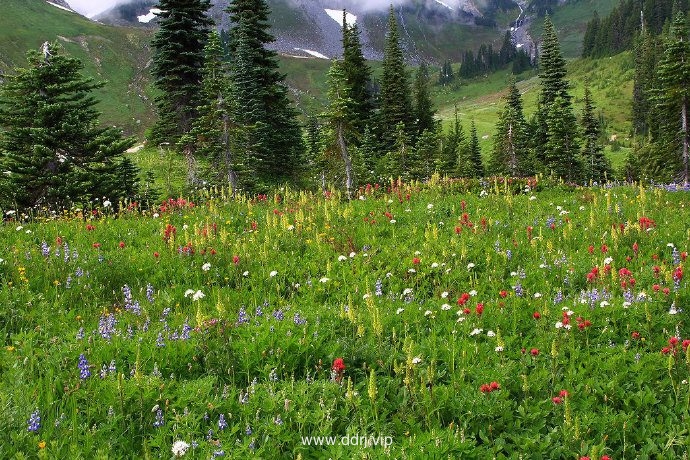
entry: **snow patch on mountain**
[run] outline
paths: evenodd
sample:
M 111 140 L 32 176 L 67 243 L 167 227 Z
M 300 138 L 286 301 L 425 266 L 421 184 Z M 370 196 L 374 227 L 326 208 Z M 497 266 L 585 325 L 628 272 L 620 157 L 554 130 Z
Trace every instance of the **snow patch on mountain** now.
M 161 14 L 162 10 L 155 8 L 151 8 L 153 9 L 150 9 L 148 14 L 144 15 L 137 16 L 138 21 L 141 23 L 148 23 L 154 19 L 155 19 L 157 14 Z
M 440 0 L 435 0 L 437 3 L 451 10 L 455 9 L 454 8 Z
M 311 50 L 302 48 L 299 48 L 295 47 L 294 50 L 304 52 L 314 57 L 327 60 L 330 58 L 328 57 L 323 54 L 316 51 Z
M 48 4 L 63 10 L 70 12 L 74 12 L 73 10 L 69 8 L 59 4 L 48 1 L 46 2 Z
M 325 9 L 326 13 L 339 24 L 342 24 L 343 16 L 343 10 Z M 356 25 L 357 17 L 353 13 L 346 12 L 346 23 L 350 26 Z

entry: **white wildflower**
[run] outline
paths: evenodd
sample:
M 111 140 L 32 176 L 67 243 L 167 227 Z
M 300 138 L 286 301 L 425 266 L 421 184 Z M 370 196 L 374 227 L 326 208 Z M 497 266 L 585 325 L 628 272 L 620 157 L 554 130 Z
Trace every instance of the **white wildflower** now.
M 396 310 L 396 314 L 398 315 L 404 311 L 404 309 L 403 308 L 399 308 Z
M 416 365 L 417 364 L 421 363 L 422 359 L 419 357 L 414 357 L 412 360 L 412 364 Z
M 330 279 L 326 277 L 321 277 L 323 278 L 320 278 L 319 282 L 322 283 L 327 283 Z
M 612 257 L 608 257 L 606 258 L 605 258 L 603 262 L 604 262 L 604 265 L 609 265 L 613 262 L 613 258 Z
M 244 271 L 243 274 L 244 277 L 248 277 L 249 275 L 249 271 Z
M 444 303 L 441 307 L 441 308 L 443 311 L 447 311 L 451 309 L 452 308 L 451 305 L 447 304 L 448 303 Z
M 496 335 L 496 333 L 494 331 L 490 330 L 487 332 L 487 336 L 490 337 L 495 337 Z
M 350 253 L 349 256 L 350 258 L 354 258 L 356 255 L 356 251 L 355 253 L 354 251 Z
M 435 262 L 431 264 L 431 268 L 433 269 L 438 268 L 439 264 Z
M 274 277 L 276 276 L 278 272 L 274 270 L 270 272 L 269 275 L 270 277 Z
M 542 296 L 542 294 L 538 292 L 537 291 L 534 295 L 534 298 L 541 298 Z
M 397 221 L 394 219 L 392 219 L 389 221 L 391 224 L 395 224 Z
M 340 262 L 347 260 L 347 257 L 345 255 L 341 255 L 338 257 L 338 261 L 342 261 Z
M 450 292 L 445 291 L 441 294 L 441 298 L 445 298 L 444 299 L 448 297 L 449 293 Z
M 193 301 L 196 301 L 201 299 L 205 297 L 205 295 L 201 290 L 197 290 L 193 295 L 192 297 Z
M 496 346 L 495 349 L 496 352 L 502 352 L 504 350 L 503 346 Z
M 427 209 L 429 210 L 433 208 L 434 206 L 434 205 L 430 203 L 427 205 Z
M 16 229 L 16 231 L 21 231 L 23 228 L 23 226 L 19 225 L 21 226 L 17 226 Z
M 467 269 L 470 270 L 475 267 L 475 264 L 470 262 L 469 264 L 468 262 Z
M 202 265 L 202 270 L 206 272 L 208 272 L 211 268 L 211 264 L 208 262 L 206 262 L 206 263 Z
M 416 273 L 416 270 L 413 268 L 411 268 L 407 270 L 409 271 L 407 272 L 412 273 Z
M 195 292 L 193 289 L 187 289 L 185 292 L 184 297 L 188 297 L 192 296 Z
M 477 291 L 473 289 L 473 291 L 472 289 L 469 293 L 471 297 L 472 296 L 473 297 L 477 295 Z
M 413 289 L 409 288 L 405 288 L 402 294 L 404 296 L 412 293 L 413 291 Z
M 104 202 L 103 200 L 103 206 L 106 208 L 110 207 L 112 204 L 109 200 L 105 200 Z
M 533 195 L 531 196 L 530 196 L 529 200 L 532 201 L 536 200 L 538 198 L 534 195 Z
M 476 328 L 470 332 L 470 336 L 472 336 L 480 334 L 484 331 L 482 330 L 484 329 Z
M 608 301 L 604 300 L 600 303 L 600 307 L 603 308 L 610 305 L 610 303 Z
M 429 316 L 433 314 L 434 313 L 430 310 L 426 310 L 424 314 L 424 316 Z
M 179 440 L 172 445 L 172 452 L 174 457 L 181 457 L 185 455 L 190 446 L 187 442 Z

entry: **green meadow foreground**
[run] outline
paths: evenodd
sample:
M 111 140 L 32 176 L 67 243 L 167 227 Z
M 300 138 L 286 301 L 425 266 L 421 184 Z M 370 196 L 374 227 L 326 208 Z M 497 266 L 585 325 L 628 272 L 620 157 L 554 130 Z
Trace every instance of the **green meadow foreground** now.
M 690 292 L 685 274 L 690 236 L 690 191 L 653 187 L 549 188 L 534 183 L 435 183 L 424 185 L 387 185 L 363 188 L 351 203 L 334 193 L 323 196 L 283 190 L 274 195 L 228 200 L 220 190 L 194 198 L 170 200 L 145 210 L 135 205 L 116 214 L 110 205 L 54 217 L 38 215 L 31 222 L 8 210 L 0 232 L 0 333 L 0 458 L 508 458 L 581 459 L 686 458 L 689 450 Z

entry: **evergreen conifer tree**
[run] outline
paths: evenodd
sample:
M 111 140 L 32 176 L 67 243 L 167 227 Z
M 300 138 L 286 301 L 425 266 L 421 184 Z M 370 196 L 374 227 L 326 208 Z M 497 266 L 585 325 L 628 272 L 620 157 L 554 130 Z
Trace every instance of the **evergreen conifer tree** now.
M 434 119 L 435 112 L 431 98 L 429 89 L 430 83 L 430 78 L 427 64 L 421 63 L 417 71 L 413 86 L 414 94 L 414 109 L 416 133 L 420 136 L 423 131 L 434 131 L 436 123 Z
M 384 52 L 383 67 L 383 74 L 381 82 L 381 99 L 379 123 L 382 130 L 381 136 L 384 143 L 384 151 L 392 150 L 400 136 L 397 132 L 397 126 L 401 123 L 407 136 L 414 128 L 414 121 L 409 80 L 402 51 L 400 47 L 397 21 L 391 5 L 388 21 L 388 30 Z M 395 131 L 390 127 L 396 127 Z
M 155 145 L 165 142 L 175 143 L 190 130 L 199 104 L 198 96 L 202 73 L 205 46 L 209 29 L 214 22 L 206 15 L 210 5 L 210 0 L 159 0 L 157 7 L 160 11 L 159 15 L 159 28 L 152 42 L 153 54 L 153 64 L 152 69 L 153 83 L 159 93 L 155 100 L 158 117 L 149 137 L 149 141 Z
M 112 201 L 135 197 L 138 171 L 130 161 L 123 163 L 119 160 L 127 149 L 135 143 L 133 138 L 123 138 L 120 129 L 98 127 L 98 113 L 95 108 L 97 102 L 90 92 L 105 85 L 82 76 L 83 65 L 79 60 L 66 56 L 59 45 L 45 42 L 40 50 L 31 50 L 27 55 L 28 67 L 16 69 L 15 73 L 3 76 L 5 80 L 0 89 L 0 145 L 3 189 L 7 192 L 2 198 L 4 206 L 26 208 L 39 205 L 49 207 L 66 207 L 73 203 L 86 200 L 107 198 Z
M 594 112 L 595 108 L 592 101 L 591 92 L 588 86 L 585 86 L 584 103 L 581 121 L 582 132 L 584 144 L 582 153 L 584 177 L 585 181 L 594 181 L 601 183 L 611 178 L 612 172 L 610 162 L 603 152 L 603 147 L 600 141 L 601 131 L 599 121 Z
M 531 174 L 532 170 L 529 159 L 529 142 L 527 134 L 527 124 L 523 114 L 522 100 L 514 78 L 511 78 L 504 108 L 499 117 L 493 141 L 493 146 L 488 168 L 492 174 L 505 175 L 515 177 L 525 176 Z
M 248 167 L 253 171 L 254 189 L 261 190 L 290 181 L 298 181 L 303 171 L 304 144 L 296 110 L 288 97 L 288 90 L 284 83 L 285 76 L 279 72 L 277 53 L 265 47 L 275 39 L 270 33 L 269 8 L 265 0 L 233 0 L 227 8 L 233 27 L 229 30 L 230 75 L 234 112 L 231 117 L 237 125 L 237 141 L 239 149 L 246 152 Z
M 482 160 L 480 144 L 479 143 L 476 126 L 474 120 L 471 121 L 470 138 L 468 147 L 469 155 L 470 173 L 472 178 L 480 178 L 484 176 L 484 168 Z
M 571 102 L 571 97 L 568 92 L 569 84 L 565 78 L 567 73 L 564 59 L 560 50 L 560 46 L 551 19 L 547 16 L 544 23 L 544 31 L 539 63 L 541 86 L 537 113 L 535 117 L 533 136 L 534 155 L 544 171 L 549 171 L 561 177 L 575 182 L 580 179 L 579 145 L 577 139 L 576 121 Z
M 453 176 L 457 174 L 460 168 L 459 161 L 460 152 L 466 143 L 463 129 L 460 123 L 458 110 L 456 105 L 454 113 L 454 120 L 453 124 L 446 135 L 442 136 L 442 143 L 436 165 L 436 169 L 441 175 L 448 176 Z
M 655 96 L 655 101 L 664 122 L 661 123 L 661 147 L 666 153 L 667 169 L 672 180 L 678 177 L 686 185 L 690 184 L 689 167 L 690 143 L 690 128 L 688 119 L 690 110 L 690 39 L 685 15 L 679 11 L 674 17 L 669 33 L 664 45 L 664 53 L 659 62 L 657 71 L 658 87 Z
M 347 14 L 344 9 L 342 26 L 343 36 L 342 40 L 343 48 L 343 69 L 349 97 L 352 102 L 348 116 L 349 122 L 355 134 L 350 140 L 358 146 L 365 127 L 371 122 L 374 107 L 372 91 L 372 81 L 371 70 L 363 54 L 359 29 L 356 23 L 349 25 L 347 21 Z
M 343 61 L 338 60 L 334 60 L 328 73 L 328 98 L 329 102 L 325 117 L 329 124 L 331 129 L 331 135 L 329 136 L 337 147 L 344 166 L 345 178 L 345 187 L 348 198 L 352 197 L 354 182 L 352 161 L 346 138 L 346 133 L 351 127 L 349 122 L 352 108 L 355 104 L 349 96 L 346 73 L 345 73 Z
M 200 90 L 202 103 L 197 109 L 198 116 L 194 121 L 189 135 L 183 137 L 184 150 L 190 149 L 198 156 L 206 159 L 210 169 L 203 175 L 209 183 L 229 186 L 234 193 L 239 185 L 239 169 L 242 162 L 239 158 L 238 151 L 233 148 L 234 131 L 235 127 L 230 117 L 233 111 L 232 104 L 233 100 L 229 97 L 230 85 L 227 66 L 219 34 L 213 30 L 209 36 L 205 49 L 204 69 L 202 73 L 203 77 Z M 241 173 L 248 174 L 247 170 Z

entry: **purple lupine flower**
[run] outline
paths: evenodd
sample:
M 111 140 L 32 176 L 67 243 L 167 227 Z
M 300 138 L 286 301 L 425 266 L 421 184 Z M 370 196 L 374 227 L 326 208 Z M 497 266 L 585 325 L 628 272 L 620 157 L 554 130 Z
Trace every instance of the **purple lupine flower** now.
M 108 369 L 105 363 L 104 363 L 99 374 L 99 375 L 101 379 L 105 379 L 107 377 L 108 373 Z
M 147 300 L 151 303 L 153 303 L 155 299 L 154 298 L 154 290 L 153 286 L 149 283 L 146 288 L 146 294 Z
M 156 412 L 155 421 L 154 419 L 153 426 L 154 428 L 158 428 L 164 425 L 164 421 L 163 412 L 160 408 Z
M 262 307 L 260 305 L 256 307 L 255 312 L 255 316 L 258 317 L 262 317 L 263 315 Z
M 99 322 L 98 331 L 103 339 L 109 342 L 112 336 L 115 331 L 115 326 L 117 322 L 114 314 L 104 314 L 100 316 Z
M 249 436 L 253 433 L 252 429 L 250 425 L 247 425 L 245 431 L 245 435 Z
M 238 316 L 237 325 L 239 325 L 244 324 L 249 322 L 249 318 L 244 307 L 241 307 L 239 311 Z
M 65 241 L 63 248 L 64 256 L 64 262 L 67 263 L 70 261 L 70 250 L 68 245 Z
M 375 284 L 375 295 L 377 296 L 381 296 L 383 295 L 382 286 L 382 280 L 378 278 Z
M 557 304 L 563 301 L 563 292 L 559 289 L 555 295 L 553 301 L 554 304 Z
M 82 326 L 78 331 L 75 337 L 78 341 L 79 340 L 83 339 L 85 334 L 84 329 Z
M 89 367 L 90 367 L 88 362 L 84 354 L 80 354 L 79 358 L 78 367 L 78 368 L 80 372 L 80 380 L 84 380 L 90 377 L 91 373 Z
M 156 342 L 156 346 L 159 347 L 164 347 L 165 345 L 164 339 L 162 334 L 163 333 L 159 332 Z
M 82 277 L 84 273 L 82 268 L 80 267 L 78 267 L 75 271 L 75 276 L 78 278 Z
M 190 333 L 192 329 L 189 325 L 187 321 L 185 319 L 185 321 L 182 328 L 182 332 L 180 336 L 181 340 L 188 340 L 190 337 Z
M 306 319 L 302 318 L 299 313 L 300 312 L 296 312 L 294 315 L 293 320 L 295 325 L 303 325 L 307 323 Z
M 69 274 L 65 282 L 65 287 L 66 289 L 70 289 L 71 287 L 72 278 Z
M 50 256 L 50 248 L 47 243 L 48 242 L 42 241 L 41 246 L 42 255 L 46 258 Z
M 281 321 L 284 319 L 284 313 L 282 309 L 280 309 L 273 312 L 273 315 L 276 320 Z
M 219 431 L 221 431 L 228 427 L 228 425 L 225 419 L 225 418 L 224 414 L 220 414 L 218 422 L 218 427 Z
M 40 414 L 38 409 L 36 409 L 30 416 L 27 423 L 27 431 L 30 432 L 38 432 L 41 427 L 41 419 Z
M 114 358 L 110 363 L 108 369 L 109 373 L 115 373 L 116 371 L 116 364 Z

